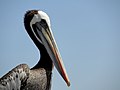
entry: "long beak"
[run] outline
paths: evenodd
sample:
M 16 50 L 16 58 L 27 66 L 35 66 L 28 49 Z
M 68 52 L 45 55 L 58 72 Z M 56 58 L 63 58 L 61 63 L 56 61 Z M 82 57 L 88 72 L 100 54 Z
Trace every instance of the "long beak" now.
M 36 28 L 39 35 L 40 35 L 42 42 L 46 49 L 49 55 L 53 62 L 53 63 L 57 69 L 60 74 L 63 78 L 67 84 L 69 86 L 70 86 L 70 82 L 67 75 L 64 65 L 62 61 L 62 59 L 58 50 L 57 45 L 54 38 L 51 30 L 50 27 L 46 28 L 41 25 L 39 21 L 37 24 L 36 22 L 36 27 L 38 28 Z

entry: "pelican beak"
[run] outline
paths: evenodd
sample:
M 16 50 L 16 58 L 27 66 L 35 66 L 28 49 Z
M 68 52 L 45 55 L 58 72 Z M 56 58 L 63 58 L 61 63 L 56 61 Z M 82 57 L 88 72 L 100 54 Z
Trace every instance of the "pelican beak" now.
M 42 25 L 42 23 L 38 22 L 34 25 L 36 25 L 37 32 L 40 37 L 42 42 L 48 53 L 53 62 L 53 63 L 62 77 L 64 79 L 68 86 L 70 86 L 70 82 L 65 69 L 64 65 L 62 61 L 62 59 L 58 50 L 57 45 L 53 36 L 52 32 L 50 28 L 50 26 L 45 27 L 47 26 L 46 25 Z

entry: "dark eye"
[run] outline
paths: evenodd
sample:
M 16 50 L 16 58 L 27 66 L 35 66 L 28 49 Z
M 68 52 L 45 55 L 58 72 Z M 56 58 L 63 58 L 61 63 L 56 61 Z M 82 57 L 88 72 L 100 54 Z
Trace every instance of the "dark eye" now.
M 41 19 L 40 24 L 41 22 L 41 24 L 45 29 L 48 28 L 48 24 L 47 24 L 45 19 Z

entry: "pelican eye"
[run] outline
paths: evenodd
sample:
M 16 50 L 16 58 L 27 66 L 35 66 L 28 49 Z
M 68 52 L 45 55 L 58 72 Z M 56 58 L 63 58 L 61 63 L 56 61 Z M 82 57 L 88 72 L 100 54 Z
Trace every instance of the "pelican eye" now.
M 45 29 L 49 28 L 48 27 L 48 25 L 45 19 L 41 19 L 40 24 L 41 22 L 41 26 Z

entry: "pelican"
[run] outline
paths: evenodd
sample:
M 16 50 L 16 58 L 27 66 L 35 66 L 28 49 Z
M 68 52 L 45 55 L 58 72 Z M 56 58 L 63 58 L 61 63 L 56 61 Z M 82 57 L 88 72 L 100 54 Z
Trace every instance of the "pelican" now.
M 48 15 L 44 12 L 39 10 L 30 10 L 28 11 L 27 11 L 24 17 L 24 25 L 26 30 L 28 34 L 31 38 L 37 47 L 40 52 L 41 56 L 39 61 L 38 62 L 34 67 L 30 68 L 29 67 L 27 64 L 21 64 L 17 66 L 10 71 L 2 77 L 0 79 L 0 90 L 51 90 L 51 78 L 53 67 L 55 66 L 57 70 L 64 80 L 68 86 L 70 86 L 70 82 L 68 77 L 64 66 L 55 40 L 53 36 L 53 34 L 51 30 L 50 20 Z

